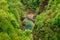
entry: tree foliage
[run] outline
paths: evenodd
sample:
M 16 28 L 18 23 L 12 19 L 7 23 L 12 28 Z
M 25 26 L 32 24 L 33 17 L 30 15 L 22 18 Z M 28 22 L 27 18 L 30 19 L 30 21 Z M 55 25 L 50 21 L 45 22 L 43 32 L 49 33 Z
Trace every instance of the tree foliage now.
M 0 0 L 0 40 L 33 40 L 33 36 L 37 37 L 35 36 L 37 35 L 39 39 L 36 39 L 39 40 L 41 39 L 42 40 L 60 40 L 60 0 L 50 0 L 46 2 L 48 2 L 44 7 L 44 5 L 46 1 L 47 0 Z M 29 20 L 24 19 L 26 20 L 24 20 L 26 28 L 26 30 L 25 31 L 21 30 L 21 26 L 22 28 L 21 24 L 21 20 L 20 20 L 22 16 L 25 16 L 26 14 L 26 10 L 24 9 L 28 9 L 34 12 L 35 12 L 36 15 L 35 24 L 31 21 Z M 41 12 L 42 8 L 44 8 L 43 11 L 42 10 Z M 34 25 L 36 24 L 36 29 L 35 26 Z M 33 29 L 35 28 L 35 30 Z M 34 36 L 33 34 L 34 32 Z
M 20 9 L 15 8 L 16 4 L 15 6 L 15 1 L 14 0 L 9 0 L 10 3 L 9 4 L 7 0 L 1 0 L 0 3 L 0 40 L 31 40 L 32 39 L 31 36 L 33 35 L 30 35 L 30 31 L 26 31 L 26 32 L 19 29 L 21 27 L 19 23 L 18 24 L 19 20 L 17 20 L 17 18 L 21 17 L 17 15 L 22 14 L 23 14 L 23 9 L 24 11 L 22 4 L 18 3 L 20 2 L 17 3 L 16 3 L 19 7 Z M 28 35 L 29 36 L 26 35 L 27 33 Z M 21 11 L 20 13 L 18 12 Z M 13 4 L 13 2 L 14 2 L 14 3 Z M 16 1 L 17 2 L 17 0 Z
M 58 6 L 60 3 L 57 2 L 57 0 L 55 0 L 53 2 L 50 0 L 51 1 L 51 4 L 47 4 L 52 6 L 50 6 L 50 9 L 49 10 L 46 10 L 46 12 L 45 13 L 43 12 L 39 15 L 36 18 L 37 29 L 36 30 L 38 32 L 39 37 L 41 40 L 59 40 L 60 36 L 59 34 L 60 34 L 59 30 L 60 31 L 60 12 L 59 12 L 60 10 Z M 52 4 L 52 3 L 54 3 Z M 56 6 L 57 5 L 57 6 Z

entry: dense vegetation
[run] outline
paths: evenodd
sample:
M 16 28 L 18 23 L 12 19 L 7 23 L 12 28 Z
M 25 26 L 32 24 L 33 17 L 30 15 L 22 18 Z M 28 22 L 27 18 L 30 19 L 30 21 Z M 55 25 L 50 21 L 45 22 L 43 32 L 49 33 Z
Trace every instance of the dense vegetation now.
M 60 40 L 60 0 L 0 0 L 0 40 Z M 32 22 L 32 19 L 27 19 L 29 18 L 25 17 L 27 13 L 30 14 L 30 13 L 34 14 L 34 19 Z M 29 11 L 30 12 L 27 12 L 27 8 Z

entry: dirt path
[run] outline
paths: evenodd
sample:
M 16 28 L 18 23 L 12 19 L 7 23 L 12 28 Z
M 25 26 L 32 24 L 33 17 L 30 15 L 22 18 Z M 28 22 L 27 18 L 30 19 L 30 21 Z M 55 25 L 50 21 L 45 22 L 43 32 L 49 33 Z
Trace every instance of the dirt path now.
M 24 12 L 26 12 L 26 18 L 30 19 L 30 20 L 34 21 L 35 12 L 28 9 Z
M 35 22 L 34 15 L 35 17 L 35 12 L 32 11 L 28 9 L 26 9 L 25 12 L 25 18 L 23 19 L 24 18 L 20 18 L 24 20 L 25 19 L 31 20 L 29 21 Z M 26 29 L 25 30 L 25 25 L 26 25 L 24 21 L 21 20 L 21 23 L 22 27 L 21 28 L 24 32 Z
M 29 17 L 31 20 L 34 20 L 32 22 L 34 22 L 34 27 L 32 31 L 32 35 L 33 35 L 33 40 L 39 40 L 38 34 L 37 34 L 36 29 L 37 29 L 37 26 L 35 22 L 35 19 L 36 17 L 35 17 L 35 12 L 31 11 L 29 9 L 26 10 L 26 17 Z M 35 18 L 34 17 L 35 17 Z
M 39 38 L 37 32 L 36 33 L 37 26 L 35 22 L 35 20 L 36 16 L 34 19 L 35 13 L 35 12 L 28 9 L 24 12 L 26 13 L 26 17 L 23 19 L 26 19 L 27 17 L 27 19 L 32 21 L 34 25 L 34 27 L 31 34 L 33 35 L 33 40 L 39 40 Z M 22 30 L 25 31 L 26 30 L 25 27 L 26 23 L 25 25 L 22 20 Z

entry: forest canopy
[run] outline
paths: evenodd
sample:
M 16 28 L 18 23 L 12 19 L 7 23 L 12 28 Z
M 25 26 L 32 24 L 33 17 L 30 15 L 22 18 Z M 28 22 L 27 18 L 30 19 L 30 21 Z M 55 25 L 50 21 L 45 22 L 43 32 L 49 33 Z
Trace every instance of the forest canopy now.
M 60 0 L 0 0 L 0 40 L 60 40 Z

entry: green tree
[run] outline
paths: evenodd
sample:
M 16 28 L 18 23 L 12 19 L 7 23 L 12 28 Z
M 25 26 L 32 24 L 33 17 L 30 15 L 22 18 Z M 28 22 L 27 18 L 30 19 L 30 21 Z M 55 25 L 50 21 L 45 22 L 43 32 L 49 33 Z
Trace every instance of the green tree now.
M 60 32 L 59 31 L 60 31 L 60 25 L 59 25 L 60 24 L 60 12 L 59 12 L 60 10 L 59 7 L 57 6 L 56 5 L 60 4 L 60 3 L 57 3 L 57 0 L 52 1 L 53 4 L 52 3 L 50 9 L 49 10 L 46 10 L 46 12 L 45 13 L 43 12 L 39 15 L 36 17 L 36 25 L 37 25 L 36 32 L 38 35 L 39 38 L 42 40 L 59 40 L 60 37 L 60 35 L 59 36 Z M 51 0 L 50 0 L 51 1 Z M 54 6 L 53 6 L 54 5 Z
M 32 37 L 29 34 L 28 37 L 27 36 L 25 36 L 25 34 L 26 32 L 24 32 L 18 28 L 20 28 L 20 24 L 18 23 L 20 19 L 19 20 L 17 20 L 15 14 L 14 14 L 16 10 L 18 9 L 14 8 L 15 6 L 14 6 L 15 4 L 14 3 L 11 3 L 11 2 L 13 2 L 14 0 L 11 0 L 9 1 L 11 4 L 9 4 L 7 0 L 0 0 L 0 40 L 30 40 L 31 38 L 29 38 L 29 37 Z M 21 7 L 20 10 L 19 10 L 22 14 Z M 12 5 L 11 8 L 9 9 L 10 5 Z M 18 12 L 16 14 L 19 14 Z M 29 33 L 28 31 L 27 33 Z M 10 2 L 10 1 L 12 1 Z M 16 1 L 17 2 L 17 1 Z M 18 2 L 19 3 L 19 2 Z M 19 5 L 20 6 L 20 5 Z M 15 10 L 15 11 L 14 11 Z

